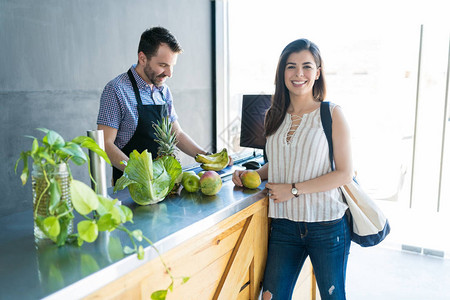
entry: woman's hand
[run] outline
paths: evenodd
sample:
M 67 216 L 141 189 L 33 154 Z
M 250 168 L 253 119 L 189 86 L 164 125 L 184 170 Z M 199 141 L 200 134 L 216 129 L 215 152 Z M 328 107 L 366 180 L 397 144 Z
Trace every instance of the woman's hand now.
M 242 187 L 243 187 L 242 181 L 241 180 L 241 176 L 245 173 L 249 171 L 247 170 L 237 170 L 233 173 L 232 178 L 233 183 L 237 186 Z
M 291 193 L 292 188 L 292 184 L 285 184 L 267 183 L 265 186 L 268 191 L 269 200 L 270 199 L 274 200 L 274 203 L 279 203 L 284 202 L 290 200 L 293 196 L 292 191 Z

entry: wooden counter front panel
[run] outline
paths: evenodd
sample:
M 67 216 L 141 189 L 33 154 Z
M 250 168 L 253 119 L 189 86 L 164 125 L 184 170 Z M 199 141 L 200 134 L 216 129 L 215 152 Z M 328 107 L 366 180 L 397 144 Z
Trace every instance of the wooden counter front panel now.
M 170 268 L 175 277 L 190 276 L 188 283 L 180 285 L 180 280 L 176 281 L 173 291 L 168 293 L 167 299 L 225 299 L 258 299 L 260 291 L 267 251 L 268 231 L 267 213 L 268 199 L 264 198 L 243 210 L 228 218 L 163 255 L 164 260 Z M 156 258 L 121 278 L 90 295 L 85 299 L 150 299 L 151 293 L 157 290 L 167 288 L 171 281 L 160 261 Z

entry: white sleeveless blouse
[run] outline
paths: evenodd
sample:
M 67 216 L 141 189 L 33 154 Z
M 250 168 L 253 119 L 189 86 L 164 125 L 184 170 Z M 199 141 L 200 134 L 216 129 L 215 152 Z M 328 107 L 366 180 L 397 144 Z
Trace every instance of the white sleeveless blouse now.
M 304 114 L 299 126 L 294 133 L 289 142 L 285 141 L 291 126 L 291 114 L 286 114 L 285 118 L 276 132 L 267 138 L 266 150 L 268 158 L 268 182 L 277 183 L 298 183 L 312 179 L 331 172 L 331 165 L 329 159 L 328 143 L 321 123 L 320 108 L 308 114 Z M 302 194 L 297 198 L 293 196 L 290 200 L 275 204 L 273 200 L 269 200 L 269 217 L 276 218 L 285 218 L 293 221 L 312 222 L 329 221 L 341 218 L 348 207 L 343 201 L 340 190 L 336 188 L 328 191 L 308 194 Z M 335 104 L 330 103 L 330 111 L 333 112 Z

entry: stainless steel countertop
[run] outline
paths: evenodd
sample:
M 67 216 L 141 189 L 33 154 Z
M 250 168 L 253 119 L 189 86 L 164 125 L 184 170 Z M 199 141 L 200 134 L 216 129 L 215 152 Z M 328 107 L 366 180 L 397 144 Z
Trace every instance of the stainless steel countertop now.
M 135 255 L 124 255 L 122 249 L 126 245 L 132 246 L 126 233 L 117 230 L 110 233 L 102 233 L 96 242 L 79 247 L 68 245 L 59 248 L 52 244 L 36 247 L 34 243 L 32 211 L 28 211 L 0 218 L 0 299 L 79 299 L 87 295 L 157 257 L 155 251 L 145 243 L 145 258 L 139 261 Z M 144 235 L 152 240 L 161 253 L 168 251 L 223 220 L 256 202 L 265 196 L 263 193 L 265 182 L 257 189 L 251 190 L 235 187 L 229 177 L 224 179 L 222 190 L 216 196 L 205 196 L 200 193 L 191 194 L 181 190 L 179 195 L 169 196 L 163 201 L 155 205 L 139 206 L 133 202 L 126 189 L 115 194 L 108 190 L 113 198 L 117 198 L 132 209 L 134 216 L 134 224 L 127 223 L 126 227 L 131 230 L 141 229 Z

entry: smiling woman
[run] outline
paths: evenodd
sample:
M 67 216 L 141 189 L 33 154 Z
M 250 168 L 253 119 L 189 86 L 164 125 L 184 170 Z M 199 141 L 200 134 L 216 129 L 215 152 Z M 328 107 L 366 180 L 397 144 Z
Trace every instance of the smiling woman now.
M 325 70 L 321 65 L 321 76 L 325 75 L 327 82 L 327 98 L 345 109 L 352 132 L 355 165 L 360 182 L 383 209 L 387 212 L 397 229 L 403 228 L 402 233 L 394 234 L 386 241 L 395 247 L 426 244 L 438 249 L 450 249 L 449 241 L 441 239 L 444 231 L 431 235 L 424 233 L 435 228 L 450 228 L 449 226 L 437 226 L 436 219 L 445 218 L 450 212 L 450 185 L 443 184 L 450 178 L 450 132 L 448 128 L 448 86 L 449 74 L 448 59 L 450 22 L 445 1 L 415 2 L 381 0 L 368 5 L 352 0 L 341 3 L 335 1 L 303 2 L 286 0 L 274 1 L 259 1 L 257 10 L 251 1 L 229 1 L 229 49 L 230 73 L 229 106 L 230 112 L 229 125 L 240 113 L 238 108 L 243 94 L 255 93 L 274 94 L 274 74 L 276 67 L 276 59 L 287 41 L 305 37 L 318 43 L 326 60 Z M 417 226 L 410 214 L 423 216 L 426 211 L 433 215 L 428 226 Z M 307 83 L 304 76 L 291 81 L 292 85 Z M 245 26 L 250 18 L 252 26 Z M 418 235 L 419 230 L 425 234 Z

